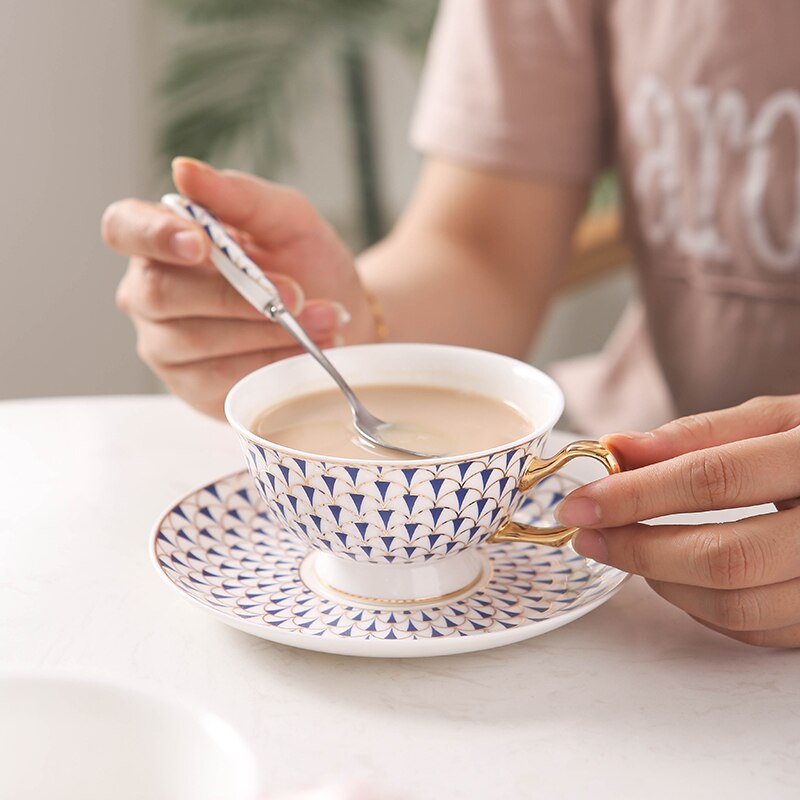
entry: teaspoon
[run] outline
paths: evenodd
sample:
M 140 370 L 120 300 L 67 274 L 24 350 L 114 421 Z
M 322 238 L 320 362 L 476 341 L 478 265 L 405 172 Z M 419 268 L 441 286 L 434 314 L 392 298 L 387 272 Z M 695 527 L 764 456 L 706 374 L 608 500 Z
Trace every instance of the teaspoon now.
M 429 458 L 437 455 L 407 448 L 391 442 L 392 436 L 403 435 L 400 426 L 380 419 L 367 410 L 348 383 L 283 304 L 277 289 L 228 233 L 218 219 L 210 211 L 179 194 L 165 194 L 160 201 L 179 216 L 199 225 L 211 241 L 210 258 L 216 268 L 241 295 L 262 314 L 285 329 L 325 369 L 341 390 L 350 405 L 354 427 L 359 436 L 370 444 L 419 458 Z

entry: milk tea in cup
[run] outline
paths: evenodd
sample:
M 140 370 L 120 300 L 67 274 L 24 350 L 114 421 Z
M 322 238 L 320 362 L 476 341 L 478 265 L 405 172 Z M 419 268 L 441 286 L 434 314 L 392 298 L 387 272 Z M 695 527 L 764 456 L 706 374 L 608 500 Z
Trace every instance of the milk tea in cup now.
M 435 386 L 403 385 L 373 385 L 356 387 L 357 395 L 372 412 L 396 426 L 392 436 L 393 443 L 409 449 L 446 455 L 454 455 L 488 450 L 522 438 L 534 428 L 533 422 L 514 404 L 474 392 Z M 384 458 L 388 460 L 408 460 L 408 455 L 373 445 L 358 435 L 354 428 L 350 408 L 340 391 L 333 389 L 299 396 L 266 408 L 257 415 L 250 427 L 257 436 L 282 446 L 327 457 L 348 458 Z

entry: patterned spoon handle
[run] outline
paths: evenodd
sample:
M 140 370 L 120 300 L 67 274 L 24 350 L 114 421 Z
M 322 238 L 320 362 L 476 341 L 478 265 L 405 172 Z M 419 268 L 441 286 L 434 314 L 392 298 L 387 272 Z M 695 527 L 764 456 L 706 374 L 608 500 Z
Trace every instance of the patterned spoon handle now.
M 228 233 L 218 218 L 202 206 L 178 194 L 173 193 L 162 196 L 161 202 L 180 217 L 196 223 L 202 228 L 211 243 L 210 257 L 215 266 L 240 294 L 258 310 L 275 322 L 278 316 L 287 313 L 277 289 Z

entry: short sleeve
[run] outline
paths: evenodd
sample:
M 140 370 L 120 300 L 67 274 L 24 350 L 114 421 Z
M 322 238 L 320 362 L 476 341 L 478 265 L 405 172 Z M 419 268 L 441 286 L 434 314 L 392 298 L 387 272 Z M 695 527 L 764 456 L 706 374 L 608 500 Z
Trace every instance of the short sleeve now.
M 443 0 L 435 25 L 411 129 L 412 144 L 423 152 L 502 171 L 577 181 L 590 180 L 607 161 L 606 141 L 599 62 L 601 48 L 595 0 Z

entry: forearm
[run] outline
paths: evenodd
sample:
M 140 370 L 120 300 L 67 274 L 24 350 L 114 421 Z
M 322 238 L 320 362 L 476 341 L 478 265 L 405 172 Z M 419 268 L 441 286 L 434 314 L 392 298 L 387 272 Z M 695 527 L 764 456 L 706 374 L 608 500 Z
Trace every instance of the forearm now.
M 553 287 L 548 285 L 529 303 L 527 291 L 523 291 L 511 281 L 502 279 L 482 255 L 462 242 L 441 235 L 431 234 L 411 241 L 403 235 L 389 237 L 363 254 L 358 261 L 359 271 L 365 284 L 378 300 L 386 319 L 390 340 L 447 343 L 492 350 L 519 357 L 526 353 Z
M 427 166 L 409 208 L 390 236 L 363 254 L 358 263 L 363 282 L 381 303 L 393 341 L 426 341 L 467 345 L 523 357 L 527 352 L 556 287 L 569 251 L 572 232 L 585 204 L 587 188 L 543 181 L 521 180 L 438 161 Z

